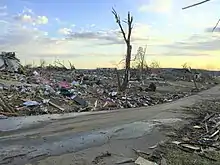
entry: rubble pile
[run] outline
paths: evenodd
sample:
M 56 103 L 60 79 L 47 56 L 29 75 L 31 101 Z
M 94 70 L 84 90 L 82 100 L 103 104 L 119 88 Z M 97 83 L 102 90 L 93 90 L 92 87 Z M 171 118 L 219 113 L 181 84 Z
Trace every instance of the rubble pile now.
M 57 113 L 76 112 L 91 111 L 110 110 L 122 108 L 132 108 L 146 106 L 150 106 L 175 100 L 187 96 L 191 94 L 191 90 L 185 91 L 176 91 L 160 92 L 158 87 L 166 87 L 172 86 L 165 81 L 161 82 L 161 80 L 151 80 L 147 79 L 143 82 L 137 81 L 130 81 L 127 91 L 119 93 L 117 90 L 117 78 L 114 70 L 102 71 L 104 70 L 72 70 L 48 68 L 41 68 L 26 68 L 25 74 L 21 74 L 10 72 L 1 72 L 0 77 L 0 86 L 1 102 L 7 103 L 6 106 L 0 103 L 0 112 L 6 116 L 29 115 L 33 115 Z

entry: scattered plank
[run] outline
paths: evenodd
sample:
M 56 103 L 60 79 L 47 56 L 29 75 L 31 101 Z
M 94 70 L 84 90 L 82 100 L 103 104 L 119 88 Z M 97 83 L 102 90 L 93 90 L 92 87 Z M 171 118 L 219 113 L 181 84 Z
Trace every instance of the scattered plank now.
M 136 161 L 132 158 L 129 158 L 116 162 L 116 164 L 119 164 L 132 163 Z
M 153 149 L 157 148 L 158 144 L 156 144 L 150 147 L 149 148 L 149 149 Z

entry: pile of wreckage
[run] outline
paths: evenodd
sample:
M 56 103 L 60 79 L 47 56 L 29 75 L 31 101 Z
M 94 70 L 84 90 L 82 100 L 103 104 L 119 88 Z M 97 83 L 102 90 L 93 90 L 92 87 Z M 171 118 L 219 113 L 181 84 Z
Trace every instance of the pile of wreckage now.
M 97 70 L 68 70 L 48 68 L 25 68 L 25 71 L 21 72 L 24 67 L 22 67 L 19 61 L 15 56 L 15 53 L 7 53 L 3 53 L 0 57 L 1 61 L 0 65 L 2 66 L 0 77 L 0 91 L 1 95 L 0 100 L 0 114 L 7 116 L 33 115 L 46 114 L 59 113 L 76 112 L 91 111 L 110 110 L 124 108 L 132 108 L 145 106 L 149 106 L 172 101 L 192 94 L 188 92 L 177 92 L 173 91 L 160 93 L 156 92 L 156 87 L 162 85 L 158 82 L 160 81 L 151 82 L 147 80 L 148 83 L 143 84 L 137 81 L 131 81 L 127 91 L 118 93 L 117 88 L 117 77 L 114 70 L 110 70 L 104 71 L 99 69 Z
M 0 101 L 0 114 L 8 116 L 29 115 L 49 114 L 53 113 L 76 112 L 90 111 L 109 110 L 124 108 L 132 108 L 144 106 L 149 106 L 171 101 L 185 96 L 189 93 L 166 93 L 159 95 L 148 90 L 156 90 L 156 86 L 152 84 L 144 86 L 131 85 L 128 92 L 124 93 L 117 93 L 117 86 L 113 83 L 109 85 L 109 80 L 99 78 L 87 75 L 74 74 L 76 78 L 70 83 L 65 79 L 59 80 L 59 75 L 56 80 L 51 74 L 51 79 L 43 78 L 38 72 L 34 71 L 31 76 L 26 77 L 24 76 L 16 75 L 14 79 L 19 80 L 19 84 L 17 81 L 9 81 L 7 80 L 0 82 L 0 90 L 1 94 Z
M 15 53 L 16 52 L 2 52 L 0 55 L 0 71 L 16 72 L 19 72 L 21 70 L 22 66 L 20 63 L 20 60 L 16 58 Z

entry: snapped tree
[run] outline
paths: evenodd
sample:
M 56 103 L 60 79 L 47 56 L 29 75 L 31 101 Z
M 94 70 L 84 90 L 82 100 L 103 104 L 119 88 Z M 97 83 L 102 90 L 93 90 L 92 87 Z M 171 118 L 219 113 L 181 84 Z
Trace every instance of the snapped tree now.
M 124 40 L 126 45 L 127 51 L 126 50 L 125 65 L 125 69 L 124 76 L 122 84 L 121 83 L 117 83 L 120 84 L 119 89 L 121 91 L 125 91 L 128 85 L 129 81 L 130 72 L 131 54 L 132 49 L 131 42 L 131 35 L 133 27 L 133 16 L 130 15 L 130 11 L 129 13 L 128 11 L 127 20 L 124 20 L 123 22 L 127 24 L 127 28 L 128 32 L 127 33 L 127 37 L 122 25 L 122 20 L 121 22 L 120 16 L 119 16 L 114 8 L 112 8 L 112 12 L 115 17 L 116 22 L 118 25 L 122 34 Z

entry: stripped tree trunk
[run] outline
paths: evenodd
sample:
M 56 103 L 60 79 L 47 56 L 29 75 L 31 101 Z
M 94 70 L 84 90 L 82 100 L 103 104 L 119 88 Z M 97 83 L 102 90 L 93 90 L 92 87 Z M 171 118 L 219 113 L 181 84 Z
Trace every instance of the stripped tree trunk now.
M 117 83 L 122 85 L 118 88 L 122 91 L 125 91 L 127 87 L 129 82 L 130 72 L 131 55 L 132 48 L 131 43 L 131 34 L 133 26 L 132 25 L 133 21 L 133 17 L 131 15 L 130 17 L 130 12 L 128 12 L 127 20 L 122 22 L 125 22 L 127 24 L 128 28 L 128 32 L 127 37 L 121 23 L 120 17 L 117 13 L 113 7 L 112 12 L 115 17 L 116 21 L 116 22 L 118 25 L 120 29 L 123 36 L 123 38 L 126 44 L 127 49 L 126 54 L 125 63 L 126 61 L 125 65 L 125 69 L 123 83 Z

